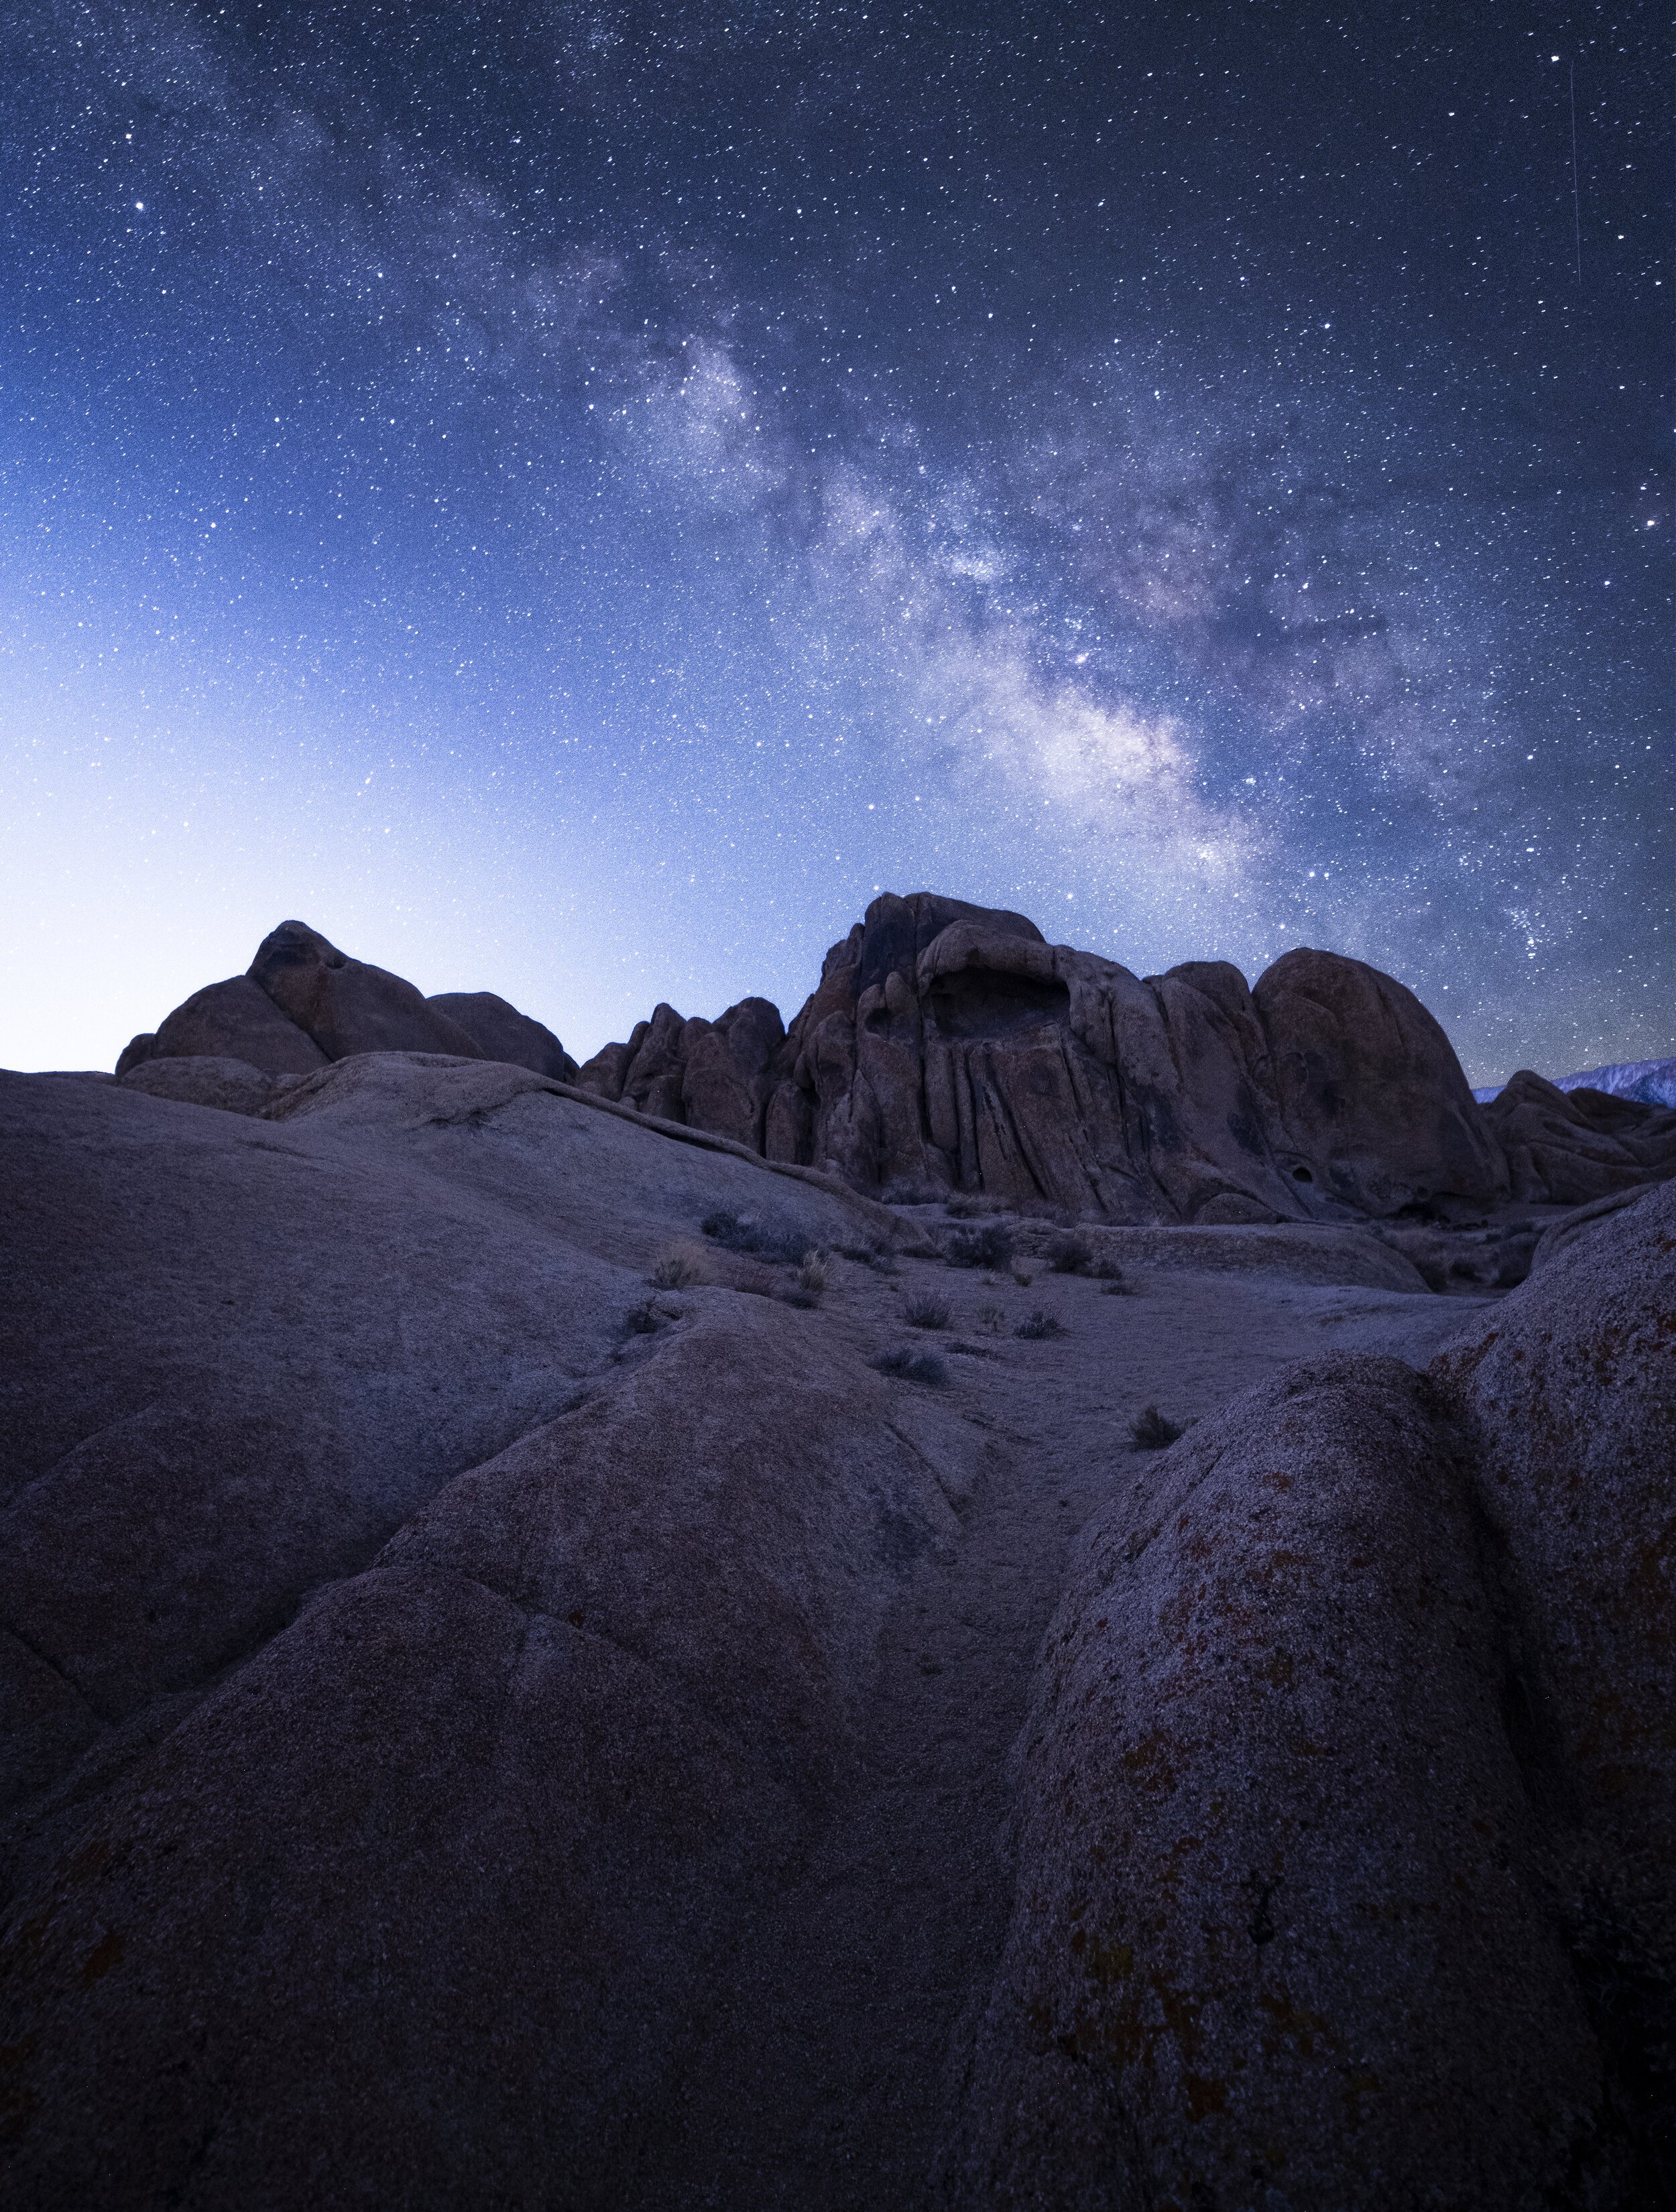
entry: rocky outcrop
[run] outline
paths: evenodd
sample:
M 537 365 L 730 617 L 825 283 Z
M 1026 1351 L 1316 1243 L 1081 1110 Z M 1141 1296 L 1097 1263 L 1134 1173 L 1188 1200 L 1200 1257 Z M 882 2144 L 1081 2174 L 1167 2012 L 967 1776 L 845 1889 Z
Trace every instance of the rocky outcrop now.
M 1481 1111 L 1506 1155 L 1514 1196 L 1524 1200 L 1577 1206 L 1676 1173 L 1676 1109 L 1610 1095 L 1585 1086 L 1565 1091 L 1527 1069 L 1515 1073 L 1493 1102 Z
M 1508 1194 L 1507 1170 L 1446 1034 L 1412 992 L 1366 964 L 1329 953 L 1301 949 L 1282 956 L 1255 984 L 1252 997 L 1270 1047 L 1280 1113 L 1321 1185 L 1364 1213 L 1383 1217 L 1420 1204 L 1479 1211 Z
M 307 1073 L 328 1063 L 328 1055 L 314 1040 L 284 1013 L 266 992 L 247 975 L 229 978 L 196 992 L 171 1013 L 155 1031 L 134 1037 L 118 1060 L 116 1072 L 120 1077 L 146 1061 L 202 1057 L 235 1060 L 268 1074 Z
M 1505 1170 L 1444 1034 L 1410 992 L 1362 963 L 1318 951 L 1289 954 L 1252 990 L 1229 963 L 1191 963 L 1145 980 L 1098 955 L 1050 945 L 1024 916 L 921 893 L 882 896 L 826 958 L 819 986 L 780 1041 L 764 1001 L 746 1001 L 722 1018 L 727 1045 L 667 1007 L 584 1067 L 580 1081 L 671 1119 L 726 1114 L 729 1134 L 756 1125 L 768 1157 L 829 1166 L 862 1188 L 981 1193 L 1001 1205 L 1066 1207 L 1119 1221 L 1232 1223 L 1392 1214 L 1407 1208 L 1481 1210 L 1506 1192 Z M 760 1007 L 741 1050 L 744 1012 Z M 726 1059 L 727 1086 L 709 1072 Z
M 1659 1190 L 1570 1249 L 1420 1376 L 1394 1360 L 1348 1355 L 1298 1366 L 1240 1399 L 1121 1489 L 1097 1523 L 1048 1640 L 1017 1759 L 1017 1902 L 999 1974 L 975 2031 L 948 2173 L 962 2204 L 1623 2205 L 1669 2202 L 1676 1990 L 1676 1746 L 1669 1725 L 1676 1192 Z
M 686 1020 L 667 1004 L 658 1005 L 650 1021 L 637 1024 L 626 1044 L 610 1044 L 582 1067 L 575 1079 L 580 1086 L 654 1117 L 711 1130 L 766 1154 L 764 1118 L 778 1060 L 785 1044 L 785 1030 L 777 1007 L 755 996 L 738 1002 L 713 1023 L 698 1017 Z
M 574 1082 L 577 1065 L 553 1032 L 495 994 L 485 992 L 432 994 L 425 1004 L 465 1033 L 485 1060 L 522 1066 L 559 1081 Z
M 950 1539 L 972 1490 L 975 1437 L 951 1411 L 920 1405 L 781 1302 L 700 1286 L 625 1340 L 622 1322 L 672 1227 L 762 1206 L 823 1246 L 859 1235 L 856 1206 L 738 1158 L 679 1144 L 495 1066 L 387 1054 L 325 1071 L 277 1125 L 206 1112 L 123 1087 L 0 1076 L 0 1131 L 9 1161 L 0 1374 L 0 2197 L 38 2207 L 614 2204 L 683 2116 L 682 2082 L 738 1955 L 743 1917 L 808 1847 L 853 1747 L 853 1714 L 884 1613 L 917 1559 Z
M 329 1061 L 373 1050 L 444 1053 L 472 1059 L 485 1056 L 466 1030 L 427 1001 L 412 984 L 383 969 L 350 958 L 305 924 L 294 921 L 282 922 L 260 945 L 248 974 L 284 1015 L 313 1040 Z
M 352 959 L 303 922 L 288 920 L 264 939 L 247 974 L 198 990 L 167 1018 L 157 1031 L 132 1038 L 116 1064 L 118 1078 L 154 1062 L 237 1061 L 267 1076 L 305 1075 L 356 1053 L 419 1051 L 507 1062 L 560 1080 L 574 1080 L 577 1066 L 552 1032 L 493 993 L 441 994 L 427 1000 L 410 983 L 389 971 Z M 145 1079 L 142 1086 L 164 1096 L 255 1111 L 251 1085 L 223 1083 L 222 1097 L 206 1076 L 179 1069 Z
M 412 1051 L 495 1060 L 584 1088 L 644 1115 L 739 1142 L 768 1160 L 834 1172 L 859 1189 L 914 1199 L 967 1193 L 1010 1208 L 1069 1211 L 1117 1223 L 1224 1225 L 1422 1215 L 1449 1224 L 1479 1218 L 1506 1200 L 1570 1205 L 1676 1172 L 1676 1114 L 1518 1075 L 1488 1110 L 1476 1103 L 1443 1030 L 1404 985 L 1348 957 L 1303 948 L 1283 956 L 1253 987 L 1228 963 L 1192 962 L 1145 979 L 1102 956 L 1048 943 L 1026 916 L 925 893 L 881 896 L 826 957 L 818 986 L 787 1030 L 768 1000 L 744 998 L 714 1020 L 683 1017 L 667 1004 L 578 1069 L 554 1034 L 489 992 L 423 996 L 400 977 L 349 957 L 303 923 L 288 921 L 264 939 L 248 975 L 203 990 L 124 1053 L 118 1075 L 194 1058 L 240 1060 L 277 1080 L 364 1053 Z M 159 1094 L 260 1111 L 252 1087 L 177 1073 L 143 1079 Z

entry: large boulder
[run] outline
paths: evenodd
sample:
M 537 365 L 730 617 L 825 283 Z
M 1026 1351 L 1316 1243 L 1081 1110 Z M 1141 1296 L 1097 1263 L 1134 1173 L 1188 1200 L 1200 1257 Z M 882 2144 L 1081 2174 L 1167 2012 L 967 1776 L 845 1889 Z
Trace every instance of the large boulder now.
M 736 1967 L 748 1916 L 796 1867 L 828 1818 L 885 1616 L 917 1561 L 955 1535 L 982 1440 L 957 1413 L 874 1372 L 857 1349 L 780 1302 L 698 1285 L 647 1316 L 646 1273 L 673 1230 L 762 1206 L 824 1245 L 859 1234 L 858 1203 L 728 1155 L 665 1139 L 511 1065 L 384 1053 L 348 1059 L 286 1093 L 282 1120 L 251 1121 L 112 1085 L 0 1076 L 0 1130 L 9 1164 L 0 1322 L 9 1355 L 0 1379 L 0 2198 L 52 2212 L 87 2206 L 614 2204 L 689 2114 L 681 2094 Z
M 489 1057 L 462 1026 L 428 1002 L 411 983 L 382 969 L 349 958 L 307 924 L 288 920 L 264 938 L 247 973 L 281 1012 L 311 1038 L 330 1061 L 373 1051 L 444 1053 L 469 1058 Z
M 1285 1370 L 1113 1488 L 1044 1646 L 1033 1708 L 1017 1750 L 1016 1906 L 999 1975 L 972 2031 L 945 2175 L 955 2203 L 987 2207 L 1282 2204 L 1306 2212 L 1427 2203 L 1476 2208 L 1665 2204 L 1676 2191 L 1676 1735 L 1669 1724 L 1676 1417 L 1668 1371 L 1676 1334 L 1676 1191 L 1663 1188 L 1596 1224 L 1440 1356 L 1428 1377 L 1390 1359 L 1345 1354 Z
M 238 1060 L 268 1074 L 308 1073 L 327 1063 L 328 1056 L 304 1030 L 299 1027 L 249 975 L 237 975 L 194 993 L 167 1018 L 158 1030 L 135 1037 L 118 1060 L 116 1072 L 119 1076 L 148 1060 L 204 1057 Z
M 1676 1188 L 1666 1182 L 1615 1210 L 1602 1201 L 1518 1291 L 1440 1353 L 1431 1370 L 1465 1409 L 1476 1430 L 1476 1487 L 1489 1555 L 1500 1564 L 1506 1605 L 1522 1644 L 1520 1674 L 1509 1689 L 1508 1729 L 1554 1842 L 1559 1910 L 1600 2033 L 1634 2083 L 1645 2169 L 1641 2204 L 1676 2203 Z
M 551 1030 L 492 992 L 434 994 L 425 1002 L 468 1036 L 485 1059 L 522 1066 L 561 1081 L 574 1082 L 577 1065 Z
M 1481 1110 L 1508 1158 L 1514 1194 L 1523 1200 L 1577 1206 L 1676 1173 L 1676 1109 L 1583 1087 L 1564 1091 L 1528 1069 L 1515 1073 L 1493 1102 Z
M 1410 990 L 1369 966 L 1339 955 L 1299 948 L 1274 963 L 1254 988 L 1253 1000 L 1267 1040 L 1280 1114 L 1304 1162 L 1321 1187 L 1363 1213 L 1384 1217 L 1413 1206 L 1480 1210 L 1508 1194 L 1507 1166 L 1443 1030 Z

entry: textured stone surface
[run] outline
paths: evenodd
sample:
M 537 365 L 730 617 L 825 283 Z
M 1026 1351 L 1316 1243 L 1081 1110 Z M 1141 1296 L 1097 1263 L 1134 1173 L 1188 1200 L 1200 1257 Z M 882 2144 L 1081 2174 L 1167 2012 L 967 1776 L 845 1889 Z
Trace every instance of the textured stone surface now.
M 574 1082 L 577 1065 L 552 1031 L 492 992 L 434 994 L 425 1003 L 466 1033 L 484 1058 L 519 1066 L 562 1081 Z
M 587 1064 L 580 1080 L 648 1111 L 738 1133 L 755 1127 L 768 1157 L 831 1166 L 861 1188 L 981 1193 L 999 1204 L 1063 1207 L 1115 1220 L 1240 1224 L 1392 1213 L 1408 1205 L 1490 1205 L 1506 1187 L 1500 1158 L 1442 1031 L 1408 992 L 1362 964 L 1325 954 L 1289 954 L 1253 992 L 1227 963 L 1191 963 L 1145 980 L 1102 957 L 1048 944 L 1024 916 L 919 893 L 882 896 L 825 960 L 820 984 L 780 1042 L 762 1000 L 731 1011 L 720 1030 L 752 1006 L 764 1009 L 731 1087 L 689 1075 L 715 1039 L 667 1007 Z
M 764 1120 L 776 1065 L 785 1045 L 785 1031 L 778 1011 L 768 1000 L 750 997 L 729 1008 L 714 1024 L 700 1018 L 684 1018 L 666 1004 L 658 1005 L 650 1021 L 637 1024 L 627 1043 L 609 1045 L 582 1067 L 576 1079 L 580 1086 L 658 1118 L 705 1129 L 748 1145 L 759 1154 L 766 1152 Z
M 1676 2187 L 1675 1741 L 1670 1698 L 1676 1541 L 1676 1193 L 1663 1188 L 1598 1224 L 1437 1357 L 1427 1378 L 1392 1360 L 1345 1356 L 1286 1370 L 1133 1475 L 1096 1522 L 1050 1635 L 1017 1757 L 1017 1903 L 999 1974 L 975 2027 L 945 2173 L 955 2200 L 976 2206 L 1231 2205 L 1278 2201 L 1296 2208 L 1663 2204 Z
M 327 1054 L 246 975 L 206 987 L 191 995 L 169 1015 L 156 1033 L 137 1036 L 125 1049 L 116 1067 L 119 1076 L 143 1061 L 203 1056 L 238 1060 L 269 1074 L 307 1073 L 326 1063 Z
M 290 1021 L 310 1036 L 331 1061 L 372 1051 L 428 1052 L 473 1058 L 486 1057 L 466 1030 L 427 1001 L 410 982 L 379 968 L 349 957 L 306 924 L 288 920 L 270 933 L 258 948 L 248 975 Z
M 1366 1227 L 1296 1224 L 1089 1230 L 1133 1295 L 1048 1267 L 1049 1223 L 1012 1218 L 1016 1273 L 949 1269 L 924 1230 L 678 1128 L 671 1137 L 515 1063 L 375 1051 L 283 1079 L 256 1116 L 87 1077 L 0 1078 L 0 2197 L 33 2209 L 529 2205 L 532 2212 L 897 2212 L 944 2201 L 993 2206 L 1633 2212 L 1667 2197 L 1669 1865 L 1670 1190 L 1584 1218 L 1513 1297 L 1435 1298 Z M 1150 1401 L 1197 1425 L 1172 1453 L 1132 1455 L 1127 1424 Z M 939 1384 L 894 1379 L 873 1363 L 905 1340 L 938 1350 Z M 821 1299 L 769 1256 L 777 1241 L 826 1249 Z M 721 1212 L 761 1225 L 762 1249 L 729 1254 L 700 1224 Z M 1236 1018 L 1239 998 L 1214 974 L 1188 986 Z
M 149 1095 L 248 1115 L 260 1114 L 284 1086 L 303 1081 L 302 1075 L 274 1076 L 235 1058 L 195 1055 L 147 1059 L 134 1065 L 117 1079 L 124 1088 Z M 317 1065 L 326 1066 L 323 1055 Z
M 1484 1208 L 1508 1194 L 1507 1169 L 1444 1031 L 1411 991 L 1363 963 L 1302 948 L 1276 961 L 1254 988 L 1253 997 L 1270 1046 L 1279 1109 L 1286 1127 L 1321 1187 L 1363 1212 L 1382 1217 L 1414 1205 L 1457 1202 L 1468 1210 Z
M 1564 1092 L 1527 1069 L 1517 1073 L 1483 1112 L 1508 1160 L 1515 1197 L 1576 1206 L 1676 1173 L 1676 1109 L 1614 1096 L 1585 1087 Z
M 672 2081 L 696 2036 L 744 1909 L 782 1875 L 849 1751 L 848 1711 L 895 1582 L 952 1528 L 960 1470 L 894 1433 L 890 1387 L 864 1366 L 812 1359 L 799 1317 L 762 1300 L 732 1301 L 729 1314 L 701 1316 L 617 1394 L 540 1429 L 443 1490 L 365 1571 L 331 1586 L 132 1773 L 55 1875 L 29 1898 L 11 1961 L 13 2028 L 30 2041 L 19 2085 L 36 2103 L 13 2151 L 12 2200 L 52 2205 L 385 2203 L 612 2203 L 677 2116 Z
M 1639 2148 L 1637 2203 L 1676 2202 L 1676 1189 L 1667 1183 L 1587 1225 L 1540 1267 L 1524 1288 L 1437 1357 L 1431 1368 L 1477 1425 L 1479 1495 L 1524 1643 L 1509 1732 L 1554 1837 L 1561 1908 L 1584 1984 L 1626 2082 L 1625 2108 Z

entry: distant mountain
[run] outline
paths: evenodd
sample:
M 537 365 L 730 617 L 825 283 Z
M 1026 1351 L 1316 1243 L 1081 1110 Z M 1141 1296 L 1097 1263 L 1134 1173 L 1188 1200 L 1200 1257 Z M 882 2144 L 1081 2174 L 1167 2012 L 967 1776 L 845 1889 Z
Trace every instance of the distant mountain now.
M 1566 1092 L 1587 1087 L 1634 1102 L 1676 1107 L 1676 1056 L 1658 1060 L 1613 1064 L 1552 1079 L 1555 1087 Z M 1473 1095 L 1479 1103 L 1487 1104 L 1498 1097 L 1504 1085 L 1476 1088 Z

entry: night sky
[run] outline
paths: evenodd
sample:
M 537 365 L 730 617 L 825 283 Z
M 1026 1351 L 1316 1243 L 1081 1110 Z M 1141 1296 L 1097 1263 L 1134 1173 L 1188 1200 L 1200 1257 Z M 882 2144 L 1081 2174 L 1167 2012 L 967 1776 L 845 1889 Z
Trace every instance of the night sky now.
M 1260 969 L 1296 943 L 1347 951 L 1404 978 L 1444 1020 L 1475 1082 L 1674 1051 L 1670 133 L 1663 9 L 1002 8 L 48 4 L 0 18 L 0 796 L 5 829 L 0 1057 L 15 1066 L 102 1065 L 195 987 L 245 968 L 264 932 L 294 914 L 427 990 L 495 988 L 587 1054 L 664 1000 L 706 1015 L 753 991 L 794 1012 L 835 940 L 879 890 L 932 889 L 1029 913 L 1047 933 L 1149 972 L 1195 957 Z

